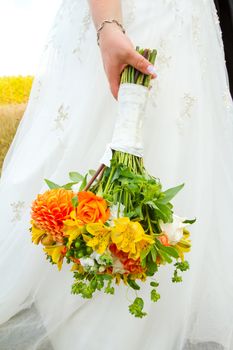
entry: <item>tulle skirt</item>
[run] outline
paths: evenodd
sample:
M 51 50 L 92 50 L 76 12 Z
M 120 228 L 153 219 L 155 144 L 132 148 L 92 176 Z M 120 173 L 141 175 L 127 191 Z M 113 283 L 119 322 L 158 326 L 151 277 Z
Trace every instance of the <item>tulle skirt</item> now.
M 233 231 L 231 227 L 233 192 L 233 108 L 226 72 L 221 35 L 215 8 L 212 0 L 161 0 L 152 1 L 128 0 L 123 1 L 124 21 L 127 32 L 136 45 L 158 49 L 158 55 L 156 63 L 158 78 L 153 82 L 144 127 L 145 165 L 152 175 L 160 178 L 165 188 L 185 182 L 185 189 L 175 199 L 176 213 L 181 216 L 197 217 L 197 222 L 192 228 L 192 250 L 187 256 L 191 269 L 184 275 L 182 284 L 171 283 L 172 271 L 170 266 L 162 267 L 158 273 L 160 301 L 152 305 L 149 299 L 149 287 L 143 285 L 140 295 L 147 300 L 145 308 L 149 315 L 143 319 L 136 319 L 128 313 L 128 303 L 136 297 L 123 285 L 117 288 L 114 296 L 98 293 L 89 301 L 70 293 L 72 274 L 67 267 L 60 272 L 46 261 L 40 248 L 31 244 L 29 229 L 30 225 L 30 206 L 37 193 L 44 191 L 43 179 L 48 178 L 57 183 L 66 183 L 69 170 L 83 172 L 97 167 L 106 145 L 111 139 L 117 112 L 117 103 L 111 96 L 102 66 L 99 50 L 96 44 L 96 34 L 90 17 L 87 3 L 82 0 L 64 0 L 57 15 L 42 56 L 41 65 L 35 80 L 27 109 L 5 161 L 0 184 L 0 350 L 52 349 L 57 350 L 115 350 L 120 348 L 124 350 L 196 350 L 233 349 L 233 284 L 232 261 Z

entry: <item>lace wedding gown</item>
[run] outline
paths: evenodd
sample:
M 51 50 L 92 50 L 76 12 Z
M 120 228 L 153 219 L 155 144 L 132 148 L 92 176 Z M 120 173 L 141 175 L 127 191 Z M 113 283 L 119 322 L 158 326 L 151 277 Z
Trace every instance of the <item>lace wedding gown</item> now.
M 47 178 L 59 183 L 67 182 L 67 172 L 76 170 L 80 172 L 97 167 L 106 145 L 110 141 L 117 112 L 117 104 L 111 96 L 103 70 L 95 33 L 90 17 L 87 3 L 83 0 L 64 0 L 58 13 L 43 54 L 41 65 L 34 83 L 28 107 L 6 159 L 0 184 L 0 350 L 7 350 L 71 350 L 117 350 L 233 350 L 233 282 L 232 261 L 233 231 L 231 222 L 233 197 L 233 108 L 228 86 L 221 35 L 213 0 L 159 0 L 153 1 L 123 0 L 124 22 L 128 33 L 136 45 L 158 49 L 156 65 L 158 74 L 151 91 L 144 131 L 145 147 L 145 163 L 150 172 L 160 178 L 165 187 L 186 183 L 185 188 L 175 201 L 178 215 L 199 218 L 192 228 L 192 251 L 187 256 L 192 269 L 183 276 L 183 284 L 172 284 L 170 266 L 161 269 L 158 274 L 160 301 L 152 305 L 149 300 L 145 306 L 148 316 L 143 319 L 135 319 L 128 312 L 127 306 L 134 295 L 128 294 L 124 285 L 117 289 L 114 297 L 99 292 L 91 301 L 70 294 L 72 275 L 68 268 L 60 272 L 45 261 L 42 250 L 31 244 L 29 231 L 30 205 L 36 194 L 45 190 L 42 179 Z M 141 294 L 148 300 L 149 289 L 144 285 Z

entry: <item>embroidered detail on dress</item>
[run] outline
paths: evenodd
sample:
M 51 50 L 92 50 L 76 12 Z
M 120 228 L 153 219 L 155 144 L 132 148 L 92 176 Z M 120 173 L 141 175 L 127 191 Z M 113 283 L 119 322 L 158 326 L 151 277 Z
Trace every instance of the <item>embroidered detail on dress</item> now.
M 85 37 L 90 27 L 91 22 L 91 18 L 89 10 L 86 10 L 86 11 L 81 24 L 81 29 L 79 33 L 79 35 L 77 41 L 76 47 L 73 49 L 72 53 L 77 55 L 78 58 L 81 62 L 81 49 L 82 43 L 85 39 Z
M 15 222 L 20 221 L 22 216 L 22 212 L 25 206 L 25 202 L 21 201 L 17 201 L 19 202 L 14 202 L 10 204 L 12 208 L 13 214 L 12 220 L 10 221 Z
M 182 98 L 182 109 L 180 115 L 177 120 L 177 126 L 179 130 L 180 133 L 182 134 L 184 126 L 186 121 L 192 117 L 193 108 L 197 100 L 195 97 L 188 93 L 185 93 L 183 97 Z
M 183 1 L 179 0 L 164 0 L 164 3 L 169 5 L 174 14 L 177 27 L 180 26 L 179 31 L 178 29 L 179 36 L 181 36 L 183 31 L 184 30 L 181 30 L 184 23 L 185 16 L 184 15 L 184 6 Z
M 163 75 L 163 71 L 164 71 L 170 68 L 172 57 L 170 54 L 169 45 L 169 41 L 167 40 L 161 39 L 158 45 L 157 46 L 157 57 L 155 63 L 158 73 L 158 78 L 154 79 L 151 83 L 152 88 L 150 101 L 151 101 L 152 106 L 155 107 L 157 106 L 157 99 L 159 94 L 160 88 L 160 82 L 162 79 Z
M 60 129 L 60 130 L 64 131 L 64 123 L 68 118 L 69 110 L 69 106 L 65 107 L 63 103 L 60 107 L 59 107 L 57 116 L 55 120 L 54 121 L 56 125 L 56 129 Z
M 203 53 L 203 46 L 201 38 L 201 32 L 200 17 L 197 15 L 193 15 L 192 18 L 192 34 L 193 40 L 197 48 L 200 59 L 200 63 L 202 70 L 202 75 L 203 77 L 206 70 L 206 68 L 207 60 Z
M 200 18 L 198 16 L 194 16 L 193 14 L 192 19 L 192 34 L 194 41 L 197 45 L 199 47 L 201 46 L 200 35 Z
M 169 55 L 168 46 L 168 42 L 163 39 L 161 39 L 158 46 L 158 52 L 155 65 L 156 64 L 158 67 L 160 73 L 162 68 L 167 68 L 170 66 L 170 62 L 173 56 Z

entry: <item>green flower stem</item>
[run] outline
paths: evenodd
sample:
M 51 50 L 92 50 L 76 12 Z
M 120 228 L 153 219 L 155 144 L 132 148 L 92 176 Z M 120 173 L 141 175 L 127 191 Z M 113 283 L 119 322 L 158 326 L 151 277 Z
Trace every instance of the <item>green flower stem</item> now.
M 153 230 L 152 225 L 150 219 L 150 218 L 148 210 L 148 206 L 146 206 L 146 216 L 149 229 L 150 234 L 153 234 Z

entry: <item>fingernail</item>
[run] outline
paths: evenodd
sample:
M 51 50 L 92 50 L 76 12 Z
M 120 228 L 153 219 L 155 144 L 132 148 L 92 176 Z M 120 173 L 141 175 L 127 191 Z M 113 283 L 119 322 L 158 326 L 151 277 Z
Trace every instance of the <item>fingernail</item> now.
M 156 76 L 156 70 L 154 66 L 153 65 L 149 65 L 147 68 L 148 72 L 151 74 Z

